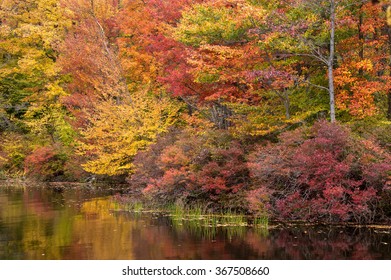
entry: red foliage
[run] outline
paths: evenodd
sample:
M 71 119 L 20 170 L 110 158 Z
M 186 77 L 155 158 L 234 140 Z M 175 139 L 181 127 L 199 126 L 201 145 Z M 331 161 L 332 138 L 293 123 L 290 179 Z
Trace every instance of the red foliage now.
M 133 189 L 144 189 L 151 184 L 151 180 L 159 178 L 163 176 L 164 172 L 158 162 L 163 150 L 168 146 L 173 144 L 177 139 L 178 131 L 173 128 L 171 131 L 159 137 L 156 143 L 149 146 L 148 150 L 142 151 L 137 154 L 134 159 L 133 163 L 136 167 L 136 172 L 130 176 L 127 180 Z
M 170 32 L 164 31 L 168 28 L 175 27 L 181 18 L 183 10 L 197 3 L 206 2 L 201 0 L 177 0 L 172 1 L 152 0 L 146 2 L 145 11 L 145 17 L 148 17 L 148 24 L 155 28 L 145 33 L 143 39 L 146 51 L 154 57 L 158 63 L 160 69 L 157 80 L 163 84 L 174 97 L 182 97 L 195 96 L 195 102 L 207 103 L 211 101 L 215 101 L 221 98 L 232 101 L 233 100 L 244 102 L 253 102 L 260 101 L 258 95 L 250 91 L 250 87 L 246 81 L 247 70 L 253 69 L 260 60 L 259 47 L 255 44 L 239 42 L 227 48 L 223 51 L 219 48 L 207 47 L 203 48 L 188 46 L 170 37 Z M 205 70 L 200 69 L 200 65 L 204 68 L 213 68 L 219 72 L 217 81 L 210 82 L 205 82 L 197 81 L 197 74 Z M 212 1 L 210 4 L 219 6 L 224 5 L 232 5 L 232 3 L 216 3 Z
M 161 0 L 149 0 L 147 3 L 148 10 L 151 15 L 160 22 L 163 22 L 174 25 L 178 22 L 182 14 L 182 10 L 186 7 L 191 6 L 189 5 L 199 2 L 203 2 L 200 0 L 197 1 L 193 0 L 173 0 L 169 1 Z
M 222 207 L 228 200 L 232 202 L 226 205 L 234 206 L 238 205 L 241 191 L 245 190 L 249 184 L 249 172 L 245 160 L 243 147 L 239 143 L 229 140 L 225 143 L 221 143 L 223 138 L 221 134 L 212 136 L 199 136 L 193 135 L 188 131 L 184 131 L 176 137 L 172 144 L 164 148 L 157 149 L 158 146 L 162 146 L 160 142 L 165 143 L 170 142 L 163 138 L 155 144 L 149 152 L 143 153 L 143 158 L 146 164 L 142 163 L 137 165 L 139 168 L 131 178 L 143 178 L 143 185 L 147 187 L 143 190 L 144 194 L 154 196 L 155 199 L 162 199 L 166 202 L 181 199 L 195 200 L 200 199 L 211 201 L 215 206 Z M 151 158 L 154 158 L 155 162 L 152 169 L 149 165 Z M 145 173 L 146 168 L 151 172 Z M 141 172 L 145 175 L 140 177 Z M 242 203 L 240 207 L 245 208 Z
M 325 121 L 321 121 L 314 125 L 311 131 L 299 130 L 282 134 L 280 143 L 272 147 L 263 148 L 253 156 L 249 165 L 253 175 L 259 182 L 273 191 L 272 200 L 274 210 L 276 215 L 281 218 L 299 220 L 343 221 L 352 220 L 359 222 L 370 222 L 375 218 L 378 202 L 387 178 L 387 171 L 391 170 L 391 163 L 390 156 L 374 143 L 366 144 L 361 140 L 354 139 L 348 130 L 337 124 L 331 124 Z M 371 160 L 367 160 L 368 156 Z
M 248 202 L 247 209 L 247 210 L 253 214 L 258 215 L 263 215 L 268 214 L 268 213 L 270 209 L 270 205 L 269 201 L 270 191 L 265 187 L 258 187 L 258 188 L 247 192 L 246 199 L 247 204 Z
M 249 174 L 248 169 L 244 161 L 244 152 L 239 143 L 233 142 L 228 149 L 216 149 L 212 155 L 212 160 L 203 167 L 197 174 L 195 182 L 200 186 L 203 191 L 209 193 L 211 198 L 214 200 L 218 200 L 221 193 L 230 193 L 234 194 L 245 187 L 248 183 L 248 176 Z
M 26 157 L 24 162 L 25 170 L 25 174 L 32 176 L 38 176 L 42 179 L 47 180 L 52 178 L 56 176 L 63 175 L 64 171 L 64 165 L 66 161 L 66 156 L 58 152 L 52 147 L 40 147 L 33 151 L 33 153 Z
M 194 78 L 190 73 L 190 66 L 187 61 L 188 52 L 187 51 L 188 47 L 172 39 L 168 38 L 161 34 L 157 34 L 149 37 L 150 45 L 145 49 L 152 54 L 162 67 L 162 70 L 158 78 L 158 81 L 166 86 L 173 96 L 188 96 L 197 95 L 202 92 L 200 85 L 194 82 Z

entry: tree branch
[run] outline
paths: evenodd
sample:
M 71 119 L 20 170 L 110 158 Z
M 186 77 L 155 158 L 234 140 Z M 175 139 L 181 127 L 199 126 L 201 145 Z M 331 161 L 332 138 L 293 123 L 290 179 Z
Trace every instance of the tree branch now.
M 327 90 L 325 91 L 329 92 L 329 88 L 319 85 L 313 83 L 307 80 L 303 80 L 299 82 L 301 82 L 307 84 L 311 86 L 316 87 L 320 89 Z

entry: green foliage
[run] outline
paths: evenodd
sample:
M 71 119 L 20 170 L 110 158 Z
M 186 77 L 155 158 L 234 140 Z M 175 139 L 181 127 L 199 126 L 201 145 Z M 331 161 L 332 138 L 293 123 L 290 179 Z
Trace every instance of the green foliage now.
M 0 17 L 8 19 L 3 21 L 0 30 L 1 37 L 0 46 L 0 62 L 2 66 L 0 70 L 0 99 L 1 103 L 0 116 L 0 130 L 12 130 L 21 133 L 29 133 L 29 146 L 33 146 L 37 143 L 43 144 L 59 142 L 68 145 L 72 144 L 75 135 L 69 124 L 67 115 L 69 115 L 61 103 L 61 98 L 66 95 L 62 87 L 61 71 L 56 62 L 59 44 L 70 21 L 65 18 L 58 0 L 41 0 L 27 1 L 11 0 L 1 2 Z
M 246 31 L 251 27 L 251 23 L 249 19 L 244 19 L 240 22 L 237 21 L 243 16 L 237 13 L 239 12 L 232 8 L 224 6 L 218 6 L 216 7 L 209 4 L 196 4 L 183 13 L 180 22 L 174 32 L 179 41 L 188 45 L 197 47 L 203 44 L 220 44 L 225 45 L 235 43 L 246 39 Z
M 358 120 L 352 121 L 349 124 L 353 132 L 362 137 L 366 139 L 373 139 L 378 143 L 384 148 L 388 149 L 388 151 L 391 151 L 391 122 L 386 121 L 382 118 L 376 117 L 367 117 L 367 118 L 357 121 Z
M 27 137 L 14 132 L 1 133 L 0 159 L 0 169 L 9 170 L 7 172 L 21 175 L 23 173 L 24 161 L 26 156 L 31 150 L 30 139 Z
M 35 95 L 29 98 L 31 102 L 30 108 L 24 116 L 25 122 L 30 130 L 38 139 L 42 139 L 44 141 L 54 143 L 59 142 L 67 146 L 71 145 L 76 135 L 75 131 L 70 124 L 72 117 L 61 102 L 61 98 L 67 95 L 66 93 L 60 85 L 58 81 L 57 82 L 46 85 L 44 91 L 41 96 Z

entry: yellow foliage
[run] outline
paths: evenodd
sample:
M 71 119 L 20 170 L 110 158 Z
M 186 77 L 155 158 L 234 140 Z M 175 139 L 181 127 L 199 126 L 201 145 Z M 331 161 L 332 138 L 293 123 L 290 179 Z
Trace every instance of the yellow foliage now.
M 89 116 L 89 126 L 80 132 L 84 139 L 80 144 L 79 151 L 81 155 L 92 157 L 83 166 L 86 171 L 97 174 L 116 175 L 132 172 L 133 168 L 132 160 L 138 151 L 146 148 L 156 140 L 158 134 L 164 132 L 174 123 L 178 116 L 180 107 L 176 104 L 164 97 L 159 97 L 143 92 L 137 92 L 132 95 L 131 100 L 118 104 L 114 101 L 104 101 L 96 105 L 94 114 Z
M 208 130 L 212 129 L 214 125 L 211 121 L 204 117 L 200 116 L 200 112 L 196 112 L 191 115 L 185 114 L 184 113 L 181 117 L 185 122 L 188 127 L 191 127 L 192 131 L 198 135 L 200 135 L 205 134 Z
M 361 69 L 365 71 L 372 71 L 373 69 L 373 64 L 371 60 L 369 59 L 364 59 L 362 60 L 357 62 L 356 65 L 356 69 Z
M 58 49 L 66 30 L 72 24 L 70 20 L 66 19 L 59 0 L 37 0 L 31 1 L 9 0 L 0 2 L 0 18 L 7 18 L 1 26 L 0 55 L 5 54 L 8 58 L 0 69 L 0 77 L 15 77 L 24 83 L 23 90 L 26 97 L 23 101 L 29 103 L 28 112 L 23 116 L 35 136 L 51 136 L 49 141 L 54 141 L 54 137 L 69 140 L 69 134 L 72 133 L 69 125 L 64 120 L 65 110 L 60 102 L 65 93 L 61 86 L 61 70 L 56 62 Z
M 259 106 L 254 106 L 243 104 L 229 104 L 230 108 L 236 113 L 230 119 L 233 125 L 230 129 L 230 131 L 234 136 L 239 137 L 249 135 L 253 136 L 257 136 L 266 135 L 276 130 L 280 129 L 286 125 L 285 117 L 281 113 L 277 113 L 273 115 L 269 114 L 267 105 Z
M 10 133 L 5 133 L 1 134 L 0 143 L 1 147 L 0 152 L 1 153 L 0 158 L 0 166 L 6 165 L 8 170 L 12 173 L 17 173 L 22 172 L 24 158 L 31 150 L 32 145 L 28 138 L 23 136 L 16 133 L 8 132 Z

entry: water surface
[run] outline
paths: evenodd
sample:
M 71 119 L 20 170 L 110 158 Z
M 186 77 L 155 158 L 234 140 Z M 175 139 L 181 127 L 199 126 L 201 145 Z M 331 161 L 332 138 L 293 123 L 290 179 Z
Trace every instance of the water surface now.
M 245 227 L 221 227 L 217 228 L 201 227 L 185 224 L 181 225 L 169 217 L 151 213 L 133 213 L 115 210 L 116 206 L 110 195 L 115 193 L 111 190 L 99 190 L 88 187 L 70 187 L 61 191 L 43 188 L 0 187 L 0 259 L 51 259 L 93 259 L 97 260 L 138 259 L 144 260 L 163 259 L 391 259 L 391 229 L 386 229 L 307 226 L 286 226 L 278 225 L 267 230 Z

